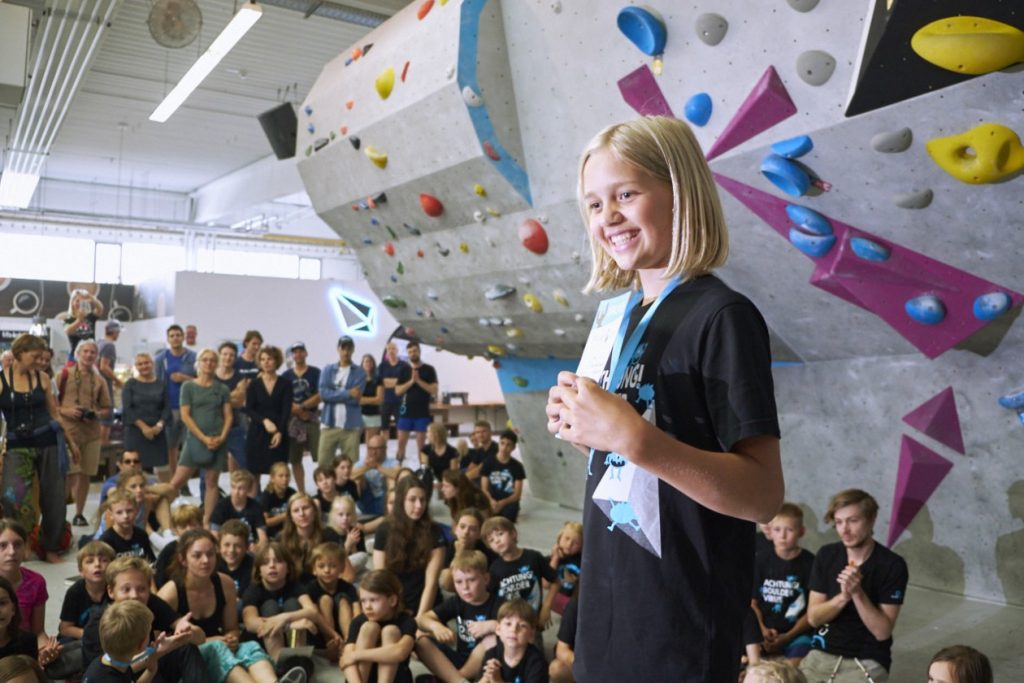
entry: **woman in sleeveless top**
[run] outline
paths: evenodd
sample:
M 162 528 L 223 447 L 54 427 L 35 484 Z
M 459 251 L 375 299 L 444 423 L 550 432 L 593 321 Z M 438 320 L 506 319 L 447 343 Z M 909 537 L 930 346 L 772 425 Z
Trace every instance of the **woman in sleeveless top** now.
M 14 358 L 11 367 L 0 374 L 0 406 L 7 428 L 6 453 L 3 458 L 2 499 L 5 516 L 16 519 L 28 530 L 35 528 L 41 511 L 42 519 L 40 537 L 41 557 L 50 562 L 59 562 L 66 519 L 65 488 L 65 474 L 68 468 L 67 455 L 62 456 L 60 447 L 64 442 L 51 382 L 48 377 L 36 369 L 40 357 L 47 348 L 43 339 L 24 333 L 14 341 L 11 348 Z M 39 511 L 33 505 L 31 493 L 35 477 L 46 484 L 39 487 Z M 79 456 L 77 447 L 68 441 L 67 448 L 76 463 Z
M 228 575 L 216 571 L 217 561 L 217 543 L 212 534 L 203 528 L 186 531 L 179 540 L 176 561 L 169 570 L 171 580 L 159 589 L 158 595 L 179 614 L 192 614 L 191 622 L 203 630 L 207 639 L 199 648 L 204 660 L 211 683 L 223 683 L 230 677 L 232 683 L 274 683 L 277 679 L 273 663 L 257 641 L 240 642 L 236 591 L 234 582 Z

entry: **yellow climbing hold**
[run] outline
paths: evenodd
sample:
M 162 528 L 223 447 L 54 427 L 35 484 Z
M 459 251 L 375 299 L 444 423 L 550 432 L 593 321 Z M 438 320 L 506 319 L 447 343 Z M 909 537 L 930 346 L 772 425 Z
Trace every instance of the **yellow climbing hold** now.
M 383 169 L 387 166 L 388 158 L 387 153 L 371 145 L 366 147 L 364 153 L 375 165 L 382 169 Z
M 517 327 L 511 327 L 506 330 L 507 337 L 512 338 L 521 338 L 524 334 L 522 329 Z
M 464 242 L 460 242 L 459 247 L 460 252 L 464 254 L 468 254 L 470 250 L 468 243 Z
M 555 289 L 552 294 L 555 301 L 561 305 L 566 307 L 570 307 L 570 303 L 566 295 L 563 290 L 559 289 Z
M 487 345 L 487 351 L 496 356 L 505 356 L 505 349 L 498 345 Z
M 481 197 L 486 197 L 487 195 L 485 188 L 480 184 L 478 183 L 474 185 L 474 193 Z
M 382 73 L 378 75 L 375 81 L 375 87 L 378 94 L 382 99 L 387 99 L 391 93 L 394 86 L 395 78 L 395 70 L 391 67 L 387 67 Z
M 501 212 L 495 208 L 491 207 L 486 207 L 486 211 L 490 216 L 495 217 L 501 217 Z
M 523 303 L 532 311 L 538 313 L 543 312 L 543 307 L 538 297 L 532 294 L 528 293 L 523 296 Z
M 999 70 L 1024 60 L 1024 32 L 1010 25 L 990 19 L 972 16 L 952 16 L 929 23 L 917 31 L 911 39 L 911 47 L 920 57 L 937 66 L 958 73 L 976 75 L 984 74 Z
M 931 140 L 926 143 L 926 148 L 933 161 L 948 174 L 965 183 L 978 184 L 998 182 L 1024 169 L 1024 149 L 1018 136 L 1013 130 L 1000 124 L 984 123 L 961 134 Z

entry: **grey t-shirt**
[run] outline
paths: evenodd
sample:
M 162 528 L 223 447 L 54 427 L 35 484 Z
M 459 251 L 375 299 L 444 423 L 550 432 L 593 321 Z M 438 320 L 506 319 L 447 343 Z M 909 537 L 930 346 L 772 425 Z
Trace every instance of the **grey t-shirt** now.
M 109 362 L 110 369 L 113 371 L 116 366 L 117 356 L 116 343 L 106 339 L 102 339 L 97 342 L 99 359 L 102 365 L 102 360 L 105 359 Z M 113 402 L 113 382 L 108 379 L 107 384 L 108 392 Z

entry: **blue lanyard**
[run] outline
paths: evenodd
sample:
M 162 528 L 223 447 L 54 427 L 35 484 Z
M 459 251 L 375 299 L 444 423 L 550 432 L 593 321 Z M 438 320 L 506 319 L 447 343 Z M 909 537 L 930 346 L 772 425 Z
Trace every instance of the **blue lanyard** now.
M 616 392 L 628 365 L 645 334 L 648 327 L 656 311 L 661 304 L 681 282 L 681 277 L 677 275 L 670 280 L 639 322 L 627 340 L 625 336 L 631 314 L 636 305 L 642 300 L 643 294 L 641 290 L 632 294 L 624 312 L 610 357 L 609 369 L 610 373 L 608 391 L 612 393 Z

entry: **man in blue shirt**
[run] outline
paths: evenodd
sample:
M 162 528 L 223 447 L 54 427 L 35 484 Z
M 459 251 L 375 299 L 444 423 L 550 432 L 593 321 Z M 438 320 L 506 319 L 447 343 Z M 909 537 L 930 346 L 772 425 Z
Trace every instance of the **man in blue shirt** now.
M 177 466 L 178 452 L 185 435 L 185 428 L 180 417 L 180 394 L 182 384 L 196 377 L 196 354 L 184 346 L 184 331 L 180 325 L 173 324 L 166 329 L 168 348 L 158 351 L 154 358 L 156 377 L 166 383 L 169 402 L 172 414 L 171 424 L 167 425 L 168 459 L 169 470 L 172 475 Z
M 355 344 L 350 336 L 341 336 L 337 346 L 340 361 L 326 366 L 321 374 L 318 391 L 323 405 L 319 446 L 317 458 L 319 466 L 333 469 L 336 452 L 340 449 L 341 454 L 346 455 L 354 462 L 358 461 L 360 437 L 363 424 L 359 402 L 366 383 L 366 372 L 358 365 L 351 363 Z

